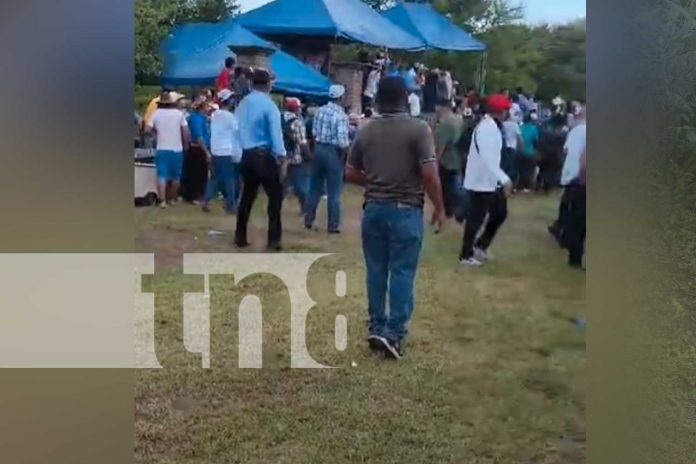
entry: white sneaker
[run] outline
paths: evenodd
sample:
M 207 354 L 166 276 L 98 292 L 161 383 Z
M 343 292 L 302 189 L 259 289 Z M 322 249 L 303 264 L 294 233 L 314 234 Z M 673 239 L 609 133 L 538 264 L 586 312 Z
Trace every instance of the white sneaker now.
M 479 261 L 483 263 L 483 262 L 490 261 L 494 259 L 494 257 L 489 251 L 478 248 L 474 248 L 474 258 Z
M 161 201 L 159 205 L 161 209 L 166 209 L 170 206 L 169 205 L 166 201 L 162 201 L 162 203 Z
M 481 267 L 483 266 L 483 263 L 473 257 L 466 259 L 461 259 L 460 262 L 461 265 L 474 268 Z
M 328 196 L 327 195 L 323 195 L 321 198 L 322 201 L 326 201 L 328 200 Z

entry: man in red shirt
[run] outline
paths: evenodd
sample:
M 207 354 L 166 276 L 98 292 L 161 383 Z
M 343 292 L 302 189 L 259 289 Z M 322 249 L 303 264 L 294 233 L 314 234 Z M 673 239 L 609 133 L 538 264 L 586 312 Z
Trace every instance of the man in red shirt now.
M 222 70 L 217 80 L 216 87 L 217 93 L 225 89 L 232 90 L 232 85 L 233 75 L 235 64 L 235 59 L 231 57 L 227 57 L 225 61 L 225 66 Z

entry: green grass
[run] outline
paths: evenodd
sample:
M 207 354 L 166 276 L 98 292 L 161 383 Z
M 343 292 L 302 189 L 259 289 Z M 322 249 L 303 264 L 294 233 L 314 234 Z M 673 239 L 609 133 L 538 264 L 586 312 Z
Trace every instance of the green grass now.
M 157 253 L 158 274 L 151 286 L 157 290 L 158 357 L 166 369 L 137 371 L 135 459 L 144 463 L 501 463 L 585 463 L 585 335 L 567 320 L 585 314 L 585 275 L 565 267 L 566 257 L 544 230 L 555 214 L 558 198 L 514 198 L 509 218 L 493 249 L 497 259 L 483 270 L 459 270 L 456 261 L 462 229 L 452 223 L 439 235 L 427 234 L 417 284 L 417 303 L 405 360 L 397 363 L 374 358 L 365 345 L 366 300 L 359 237 L 360 194 L 351 187 L 346 193 L 344 235 L 338 238 L 303 231 L 292 199 L 285 205 L 285 250 L 335 253 L 315 264 L 310 273 L 310 292 L 317 305 L 308 318 L 308 348 L 317 361 L 342 368 L 327 370 L 289 370 L 289 306 L 286 288 L 272 276 L 253 276 L 236 287 L 229 277 L 211 277 L 212 370 L 201 370 L 199 359 L 183 350 L 180 289 L 200 291 L 201 279 L 185 278 L 180 274 L 181 252 L 233 252 L 231 245 L 234 218 L 220 212 L 207 216 L 187 204 L 167 210 L 137 209 L 137 250 Z M 258 294 L 264 306 L 264 370 L 238 370 L 236 347 L 237 305 L 246 294 Z M 333 349 L 333 324 L 337 313 L 348 317 L 349 347 L 343 354 Z M 251 231 L 256 251 L 263 249 L 265 234 L 264 205 L 257 204 Z M 334 273 L 341 268 L 348 274 L 348 294 L 344 299 L 334 296 Z M 210 229 L 228 232 L 224 237 L 208 237 Z

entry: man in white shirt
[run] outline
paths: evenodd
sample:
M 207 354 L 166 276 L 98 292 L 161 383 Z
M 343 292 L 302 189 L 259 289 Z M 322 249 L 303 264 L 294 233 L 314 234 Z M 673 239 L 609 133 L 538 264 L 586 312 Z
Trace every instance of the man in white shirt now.
M 376 95 L 379 81 L 381 77 L 382 67 L 377 61 L 375 63 L 368 75 L 365 88 L 363 95 L 366 97 L 367 101 L 369 107 L 373 107 L 374 103 L 374 99 Z
M 460 264 L 479 268 L 488 257 L 488 250 L 497 232 L 507 218 L 507 198 L 512 192 L 512 181 L 501 167 L 501 155 L 503 147 L 503 136 L 500 128 L 501 122 L 505 119 L 512 103 L 503 95 L 498 94 L 488 98 L 487 103 L 488 112 L 474 130 L 466 167 L 464 185 L 470 200 L 470 208 L 466 223 L 462 247 L 460 254 Z M 477 235 L 487 215 L 489 217 L 484 231 L 477 240 Z
M 569 198 L 572 196 L 575 185 L 580 174 L 581 166 L 581 156 L 586 147 L 586 111 L 584 108 L 576 117 L 576 123 L 569 133 L 564 146 L 565 161 L 562 169 L 561 180 L 561 184 L 564 189 L 564 193 L 561 199 L 558 218 L 555 223 L 548 228 L 549 231 L 563 247 L 564 243 L 563 234 L 566 227 Z
M 158 179 L 158 194 L 161 207 L 165 208 L 176 203 L 178 199 L 180 181 L 183 165 L 183 151 L 188 148 L 190 138 L 185 114 L 176 107 L 179 95 L 172 92 L 166 92 L 161 95 L 157 104 L 158 108 L 147 123 L 146 131 L 156 133 L 157 147 L 155 161 Z M 166 191 L 169 183 L 170 190 Z
M 416 117 L 420 116 L 421 112 L 420 98 L 415 92 L 411 92 L 408 98 L 409 109 L 411 117 Z
M 226 211 L 231 214 L 237 213 L 239 185 L 238 164 L 241 160 L 242 152 L 239 136 L 239 127 L 237 119 L 233 113 L 234 93 L 228 89 L 223 89 L 218 94 L 218 99 L 221 107 L 211 115 L 211 155 L 209 162 L 211 169 L 211 174 L 208 184 L 204 203 L 202 207 L 204 212 L 210 212 L 210 202 L 217 196 L 218 192 L 222 192 L 226 201 Z

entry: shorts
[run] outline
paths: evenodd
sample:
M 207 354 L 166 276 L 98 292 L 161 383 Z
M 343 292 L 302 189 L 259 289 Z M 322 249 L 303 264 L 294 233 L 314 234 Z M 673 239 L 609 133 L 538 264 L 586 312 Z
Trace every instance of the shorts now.
M 181 178 L 183 163 L 183 152 L 179 151 L 163 150 L 157 150 L 155 158 L 155 162 L 158 178 L 165 181 L 169 181 L 178 182 Z

